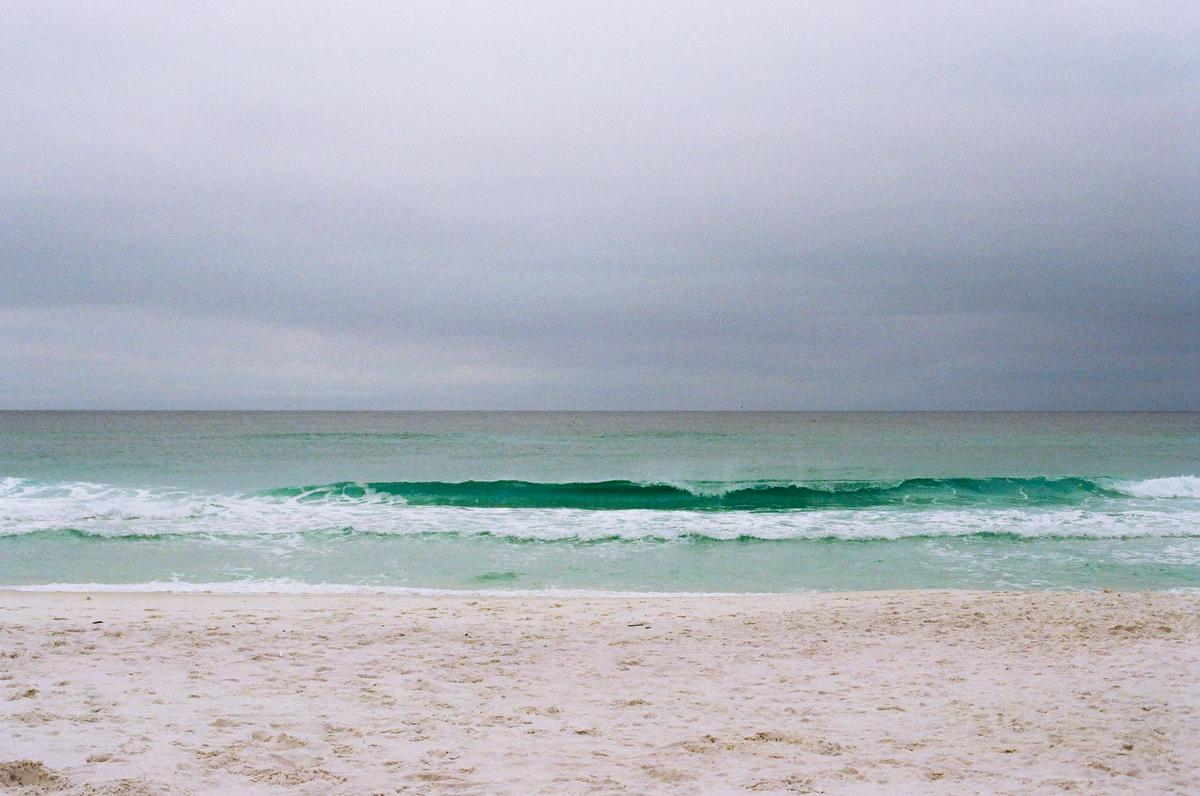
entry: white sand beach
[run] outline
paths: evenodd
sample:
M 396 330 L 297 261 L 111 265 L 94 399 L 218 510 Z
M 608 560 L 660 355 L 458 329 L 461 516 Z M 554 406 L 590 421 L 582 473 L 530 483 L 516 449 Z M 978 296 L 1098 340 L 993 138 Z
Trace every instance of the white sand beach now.
M 503 794 L 650 793 L 1184 793 L 1200 782 L 1200 594 L 891 592 L 763 596 L 589 597 L 100 593 L 39 593 L 0 591 L 0 788 L 20 793 Z

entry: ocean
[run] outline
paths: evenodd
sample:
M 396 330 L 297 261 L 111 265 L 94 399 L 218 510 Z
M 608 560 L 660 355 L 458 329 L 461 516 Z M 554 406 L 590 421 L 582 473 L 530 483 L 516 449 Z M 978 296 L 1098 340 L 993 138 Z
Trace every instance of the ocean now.
M 1012 589 L 1172 589 L 1200 587 L 1200 413 L 336 412 L 28 412 L 0 412 L 0 586 L 32 588 L 114 588 L 306 591 L 359 589 L 650 592 L 783 592 L 813 590 L 941 588 Z

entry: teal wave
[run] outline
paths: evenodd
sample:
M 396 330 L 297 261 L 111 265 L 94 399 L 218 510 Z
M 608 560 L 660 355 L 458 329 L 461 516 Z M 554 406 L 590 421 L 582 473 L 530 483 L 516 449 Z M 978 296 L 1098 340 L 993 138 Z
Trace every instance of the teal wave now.
M 759 511 L 904 506 L 1049 506 L 1078 504 L 1092 497 L 1121 498 L 1128 496 L 1095 480 L 1076 477 L 1000 478 L 917 478 L 891 482 L 855 481 L 784 483 L 773 481 L 728 483 L 700 482 L 685 484 L 645 483 L 623 480 L 592 482 L 543 483 L 515 480 L 447 482 L 433 481 L 341 482 L 322 485 L 281 487 L 259 495 L 308 501 L 387 499 L 411 505 L 502 508 L 553 508 L 595 510 L 624 509 L 679 510 L 755 510 Z

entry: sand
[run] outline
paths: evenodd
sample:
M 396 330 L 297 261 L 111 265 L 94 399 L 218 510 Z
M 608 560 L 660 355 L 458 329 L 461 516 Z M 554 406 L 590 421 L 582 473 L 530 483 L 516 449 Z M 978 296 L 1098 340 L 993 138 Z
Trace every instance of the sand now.
M 903 592 L 727 597 L 536 597 L 365 595 L 243 595 L 9 592 L 0 592 L 0 789 L 31 793 L 573 794 L 578 793 L 1195 793 L 1200 786 L 1200 594 Z

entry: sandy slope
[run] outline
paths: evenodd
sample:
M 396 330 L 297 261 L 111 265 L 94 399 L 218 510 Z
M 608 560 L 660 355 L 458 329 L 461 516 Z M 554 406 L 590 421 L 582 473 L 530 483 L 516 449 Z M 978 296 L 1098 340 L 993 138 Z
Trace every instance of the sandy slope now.
M 1200 595 L 894 592 L 756 597 L 589 598 L 0 593 L 0 785 L 29 792 L 465 793 L 756 792 L 905 793 L 1184 792 L 1200 783 Z

